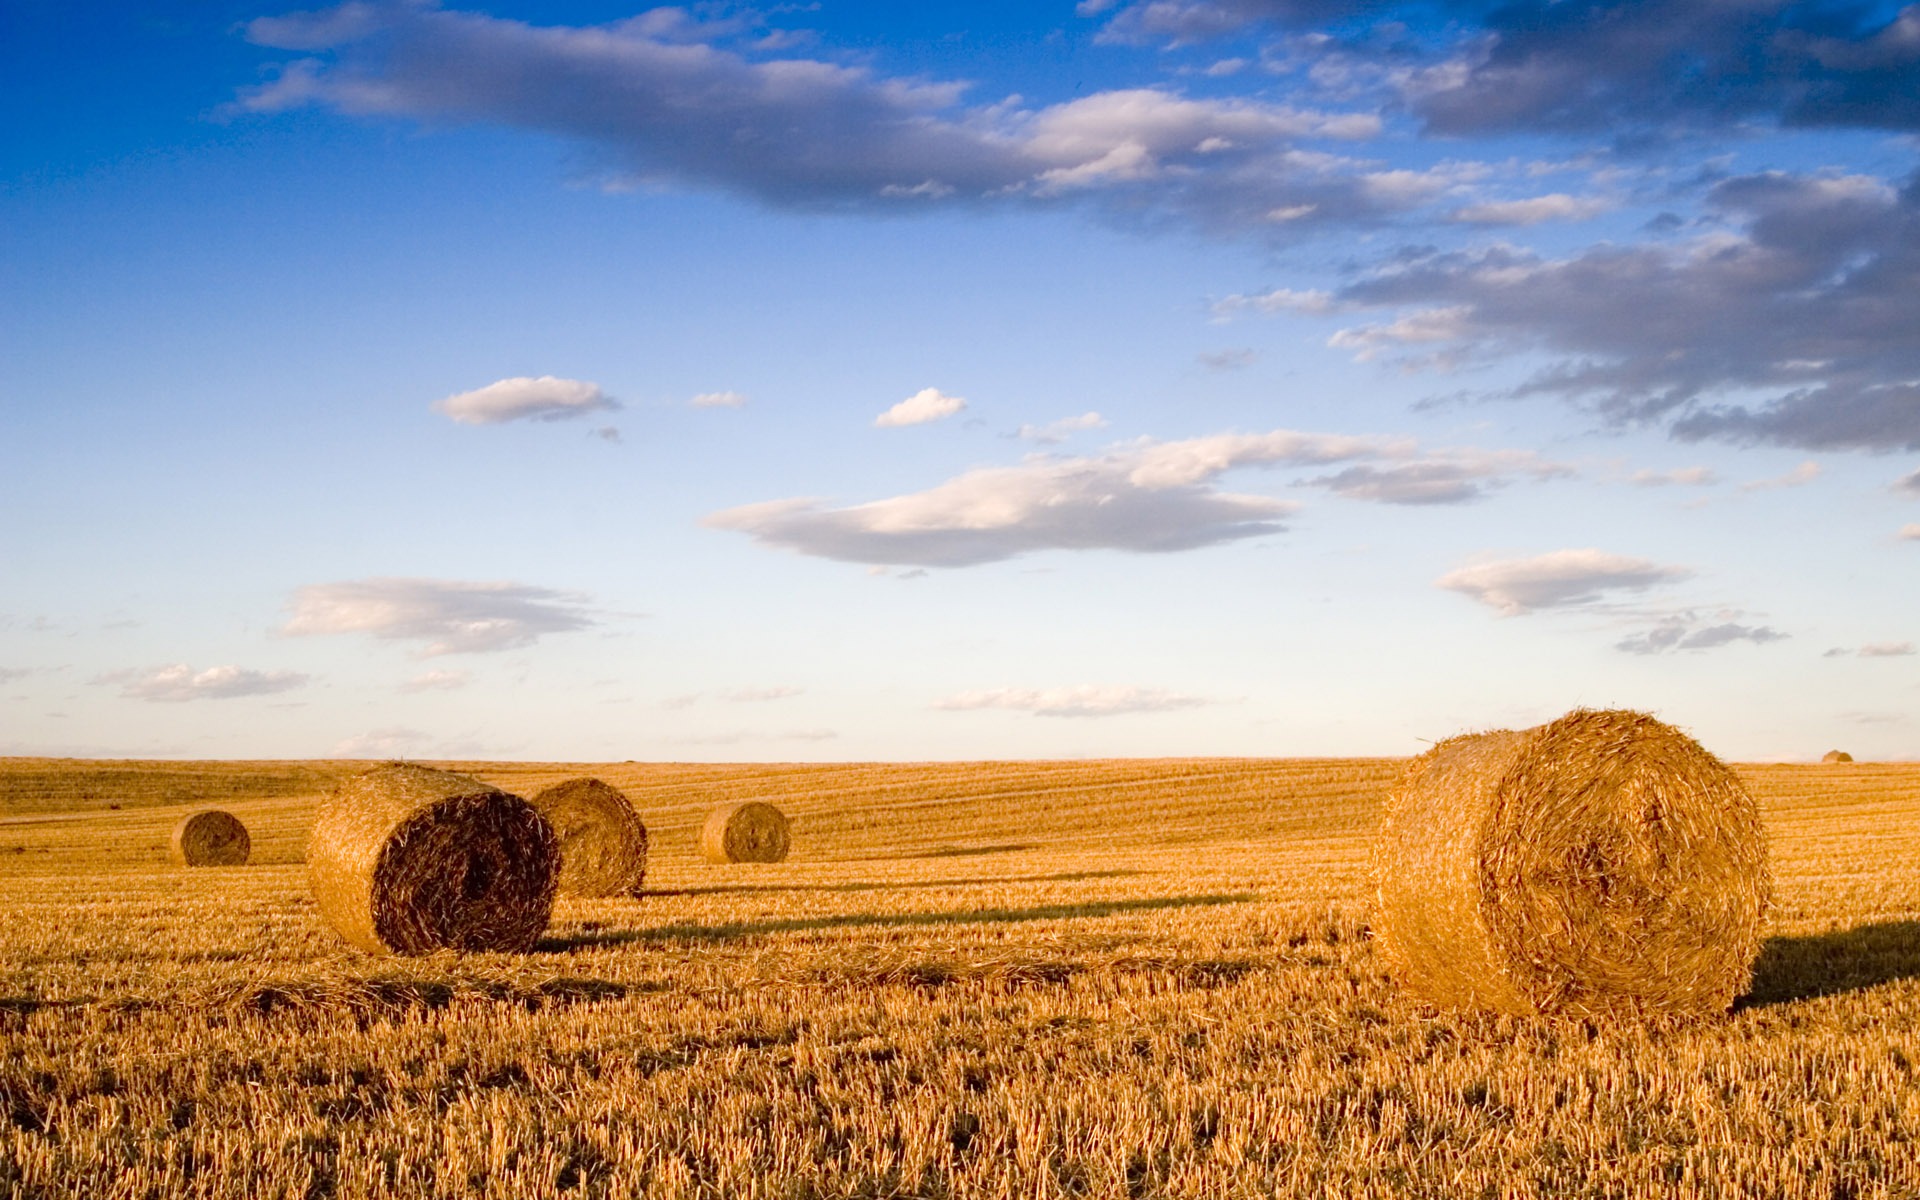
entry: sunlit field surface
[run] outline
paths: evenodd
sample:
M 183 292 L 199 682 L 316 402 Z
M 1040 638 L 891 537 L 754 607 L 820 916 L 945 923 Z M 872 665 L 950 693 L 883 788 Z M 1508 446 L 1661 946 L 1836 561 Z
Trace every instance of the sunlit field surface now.
M 534 954 L 380 959 L 347 950 L 317 918 L 300 862 L 317 800 L 356 763 L 206 764 L 2 760 L 0 790 L 0 1197 L 660 1196 L 673 1197 L 1008 1196 L 1920 1196 L 1920 765 L 1743 766 L 1767 813 L 1779 891 L 1773 929 L 1750 996 L 1726 1019 L 1654 1028 L 1435 1014 L 1395 990 L 1368 938 L 1367 840 L 1400 760 L 1199 760 L 814 766 L 444 764 L 521 794 L 572 775 L 596 774 L 629 793 L 654 837 L 644 897 L 562 902 Z M 699 820 L 718 802 L 769 799 L 793 818 L 794 857 L 781 865 L 713 867 L 693 854 Z M 234 811 L 253 832 L 250 866 L 188 870 L 166 864 L 166 835 L 181 814 L 206 803 Z

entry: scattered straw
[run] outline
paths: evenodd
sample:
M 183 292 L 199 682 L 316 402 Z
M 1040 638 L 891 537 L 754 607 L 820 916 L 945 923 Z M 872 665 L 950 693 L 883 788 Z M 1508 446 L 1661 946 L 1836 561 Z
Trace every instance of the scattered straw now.
M 1411 990 L 1440 1006 L 1479 1007 L 1521 1014 L 1698 1013 L 1724 1011 L 1749 983 L 1771 889 L 1765 837 L 1755 803 L 1732 771 L 1685 734 L 1642 713 L 1579 710 L 1545 726 L 1452 738 L 1419 757 L 1388 800 L 1375 854 L 1376 932 L 1392 972 Z
M 243 822 L 224 810 L 208 809 L 191 813 L 176 824 L 170 838 L 170 860 L 177 866 L 232 866 L 246 864 L 250 854 L 250 838 Z
M 585 896 L 608 896 L 638 892 L 644 883 L 649 835 L 625 794 L 596 778 L 577 778 L 553 785 L 532 796 L 530 801 L 555 829 L 560 844 L 560 892 Z
M 550 824 L 526 801 L 465 776 L 404 764 L 389 764 L 344 782 L 320 807 L 306 856 L 311 887 L 323 915 L 347 942 L 367 951 L 418 954 L 443 949 L 513 952 L 528 950 L 548 924 L 558 879 L 558 841 Z
M 755 862 L 760 863 L 779 862 L 787 857 L 790 847 L 790 832 L 787 818 L 774 806 L 760 801 L 747 801 L 724 806 L 712 812 L 703 825 L 700 836 L 700 852 L 711 863 Z

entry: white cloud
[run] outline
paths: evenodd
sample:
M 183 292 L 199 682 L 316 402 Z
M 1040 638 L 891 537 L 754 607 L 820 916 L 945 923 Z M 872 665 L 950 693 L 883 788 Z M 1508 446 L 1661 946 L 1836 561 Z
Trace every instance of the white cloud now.
M 550 421 L 580 416 L 592 411 L 617 409 L 619 405 L 591 382 L 543 376 L 507 378 L 471 391 L 456 394 L 435 402 L 432 408 L 461 424 L 497 424 L 522 419 Z
M 690 402 L 693 407 L 706 408 L 741 408 L 748 402 L 748 398 L 744 393 L 728 390 L 702 393 L 695 395 Z
M 1901 528 L 1897 535 L 1900 540 L 1913 541 L 1920 541 L 1920 523 L 1908 523 Z
M 1098 412 L 1090 411 L 1078 416 L 1060 419 L 1041 426 L 1023 424 L 1015 435 L 1019 438 L 1041 444 L 1057 444 L 1076 433 L 1108 427 L 1108 421 Z
M 934 708 L 951 710 L 1007 709 L 1054 717 L 1099 717 L 1167 711 L 1201 706 L 1214 703 L 1206 698 L 1159 689 L 1124 685 L 1079 685 L 1049 689 L 999 689 L 966 691 L 936 702 Z
M 289 607 L 291 615 L 279 632 L 292 636 L 363 633 L 382 639 L 425 642 L 421 656 L 519 649 L 531 645 L 544 635 L 586 629 L 596 624 L 582 609 L 583 596 L 510 582 L 473 582 L 402 578 L 378 578 L 303 586 L 294 592 Z
M 959 397 L 947 395 L 936 388 L 928 387 L 894 405 L 878 416 L 873 423 L 875 427 L 884 428 L 902 427 L 933 422 L 955 415 L 966 408 L 966 401 Z
M 34 668 L 10 668 L 0 667 L 0 684 L 8 683 L 34 673 Z
M 1914 496 L 1920 496 L 1920 470 L 1915 470 L 1897 480 L 1893 486 L 1895 490 Z
M 147 701 L 173 703 L 207 699 L 223 699 L 279 693 L 303 686 L 309 682 L 310 676 L 290 671 L 261 672 L 228 664 L 197 670 L 186 664 L 174 664 L 151 669 L 119 671 L 97 677 L 92 681 L 97 684 L 119 684 L 123 697 Z
M 406 727 L 386 727 L 342 740 L 333 749 L 331 757 L 338 758 L 388 759 L 405 757 L 417 751 L 432 738 L 430 734 Z
M 401 692 L 411 694 L 437 690 L 442 691 L 464 689 L 470 682 L 470 674 L 464 671 L 440 670 L 431 670 L 410 678 L 398 686 Z
M 1473 224 L 1513 226 L 1527 226 L 1555 220 L 1585 220 L 1607 211 L 1611 207 L 1607 201 L 1597 198 L 1577 198 L 1561 192 L 1527 199 L 1489 202 L 1463 207 L 1451 215 L 1454 221 Z
M 1691 570 L 1590 549 L 1573 549 L 1524 558 L 1491 561 L 1460 568 L 1436 579 L 1436 586 L 1461 593 L 1490 606 L 1507 617 L 1545 609 L 1577 606 L 1593 602 L 1611 591 L 1639 591 L 1690 577 Z
M 1782 475 L 1765 479 L 1757 480 L 1742 484 L 1740 490 L 1748 492 L 1780 489 L 1804 486 L 1816 480 L 1823 473 L 1819 463 L 1809 459 Z

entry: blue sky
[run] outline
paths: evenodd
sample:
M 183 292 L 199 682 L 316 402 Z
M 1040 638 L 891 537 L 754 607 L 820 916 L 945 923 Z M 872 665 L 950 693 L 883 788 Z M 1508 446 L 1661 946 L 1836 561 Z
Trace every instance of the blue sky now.
M 360 3 L 310 10 L 183 2 L 82 6 L 23 0 L 0 17 L 0 754 L 197 757 L 448 756 L 536 759 L 909 759 L 1111 755 L 1401 754 L 1463 729 L 1533 724 L 1580 704 L 1652 709 L 1732 758 L 1920 755 L 1914 592 L 1920 535 L 1920 7 L 1765 0 L 1561 0 L 1553 5 L 1359 0 L 1088 0 L 1055 4 L 694 6 Z

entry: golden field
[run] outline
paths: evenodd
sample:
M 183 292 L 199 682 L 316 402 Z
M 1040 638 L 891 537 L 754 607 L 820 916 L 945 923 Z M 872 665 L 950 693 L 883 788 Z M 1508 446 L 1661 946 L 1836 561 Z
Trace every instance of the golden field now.
M 339 763 L 107 763 L 0 759 L 0 1197 L 659 1196 L 663 1197 L 1920 1196 L 1920 765 L 1741 766 L 1762 803 L 1771 837 L 1779 900 L 1751 994 L 1725 1019 L 1647 1027 L 1436 1014 L 1395 991 L 1367 937 L 1368 836 L 1401 760 L 1182 760 L 872 765 L 444 764 L 521 794 L 572 775 L 595 774 L 629 793 L 654 836 L 645 897 L 562 901 L 538 951 L 527 955 L 380 959 L 349 951 L 319 921 L 304 884 L 302 840 L 319 796 L 360 765 Z M 794 819 L 794 858 L 777 866 L 707 866 L 693 851 L 707 809 L 740 798 L 769 799 Z M 202 804 L 234 811 L 254 835 L 248 867 L 187 870 L 166 865 L 167 831 Z

